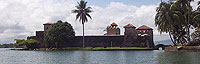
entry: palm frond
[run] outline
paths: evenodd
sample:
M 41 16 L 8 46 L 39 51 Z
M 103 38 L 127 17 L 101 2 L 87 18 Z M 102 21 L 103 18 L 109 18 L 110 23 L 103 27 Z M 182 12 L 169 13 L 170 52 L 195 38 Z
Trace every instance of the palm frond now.
M 92 18 L 87 12 L 86 14 L 91 20 Z
M 80 17 L 81 13 L 78 13 L 76 16 L 76 20 Z
M 79 13 L 81 11 L 77 10 L 72 10 L 72 13 Z
M 73 12 L 71 13 L 76 13 L 77 14 L 76 17 L 76 21 L 78 18 L 80 23 L 81 22 L 83 24 L 88 21 L 87 17 L 89 17 L 91 19 L 93 18 L 88 14 L 94 11 L 90 10 L 93 8 L 89 7 L 86 6 L 87 2 L 83 0 L 79 1 L 81 2 L 77 2 L 78 4 L 76 7 L 75 5 L 76 9 L 71 11 Z M 87 8 L 86 9 L 86 7 L 87 7 Z
M 200 5 L 200 1 L 198 1 L 198 5 Z

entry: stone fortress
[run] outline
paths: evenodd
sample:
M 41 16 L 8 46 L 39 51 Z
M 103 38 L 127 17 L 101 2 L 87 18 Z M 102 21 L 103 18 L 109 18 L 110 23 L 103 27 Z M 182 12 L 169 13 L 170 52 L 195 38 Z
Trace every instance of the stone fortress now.
M 111 25 L 106 28 L 106 34 L 102 35 L 94 36 L 85 36 L 85 46 L 88 47 L 145 47 L 152 48 L 154 47 L 153 36 L 153 29 L 147 26 L 143 25 L 137 28 L 131 24 L 126 24 L 128 25 L 124 26 L 125 30 L 124 35 L 120 35 L 120 29 L 117 24 L 113 22 Z M 31 36 L 26 38 L 29 39 L 34 39 L 39 41 L 40 43 L 40 47 L 43 48 L 48 47 L 47 41 L 46 43 L 44 40 L 44 35 L 46 31 L 50 28 L 51 28 L 51 23 L 47 23 L 43 24 L 44 26 L 44 31 L 36 31 L 36 36 Z M 70 47 L 81 47 L 82 45 L 82 36 L 75 36 L 74 41 L 73 39 L 73 43 L 67 43 L 63 46 Z

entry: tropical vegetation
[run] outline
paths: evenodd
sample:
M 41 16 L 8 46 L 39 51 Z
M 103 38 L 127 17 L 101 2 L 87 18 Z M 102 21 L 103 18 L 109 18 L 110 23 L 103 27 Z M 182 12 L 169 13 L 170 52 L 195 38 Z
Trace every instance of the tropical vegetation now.
M 14 44 L 10 43 L 11 44 L 0 44 L 0 48 L 14 48 Z
M 191 36 L 193 40 L 198 39 L 200 38 L 200 28 L 196 28 L 195 30 L 191 35 Z
M 47 32 L 45 34 L 45 41 L 47 41 L 50 48 L 60 48 L 65 47 L 63 46 L 67 43 L 71 43 L 73 39 L 75 36 L 75 32 L 73 28 L 70 23 L 66 22 L 62 22 L 60 19 L 59 21 L 56 21 L 58 22 L 53 24 L 52 23 L 51 28 L 49 28 Z
M 200 16 L 199 9 L 198 7 L 196 10 L 192 8 L 193 7 L 189 4 L 194 0 L 170 0 L 167 2 L 161 2 L 159 6 L 158 8 L 157 6 L 157 13 L 155 17 L 155 24 L 158 28 L 158 31 L 161 33 L 166 32 L 164 33 L 168 33 L 171 39 L 171 40 L 176 47 L 176 43 L 177 44 L 185 45 L 184 44 L 191 41 L 190 38 L 191 40 L 190 30 L 193 28 L 198 28 L 200 23 L 199 24 L 200 20 Z
M 33 49 L 31 50 L 38 48 L 39 44 L 40 43 L 36 40 L 29 40 L 19 39 L 15 39 L 16 43 L 15 42 L 14 46 L 24 46 L 28 49 Z
M 79 1 L 77 6 L 74 6 L 77 8 L 74 10 L 72 10 L 72 13 L 76 13 L 77 14 L 76 17 L 76 21 L 78 18 L 80 23 L 81 22 L 83 26 L 83 47 L 85 47 L 84 42 L 84 25 L 87 21 L 88 22 L 87 16 L 88 17 L 91 19 L 92 19 L 92 18 L 89 13 L 94 12 L 90 9 L 93 9 L 91 7 L 87 7 L 87 2 L 83 0 L 80 1 L 80 3 Z

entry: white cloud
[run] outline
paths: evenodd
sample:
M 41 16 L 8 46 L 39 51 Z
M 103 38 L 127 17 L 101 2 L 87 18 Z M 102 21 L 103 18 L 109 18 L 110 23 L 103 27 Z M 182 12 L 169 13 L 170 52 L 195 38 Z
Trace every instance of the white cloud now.
M 198 1 L 200 1 L 200 0 L 194 0 L 195 1 L 191 3 L 192 7 L 195 9 L 197 9 L 198 5 L 198 3 L 197 5 Z
M 15 38 L 26 38 L 27 36 L 31 36 L 35 35 L 35 31 L 42 30 L 43 30 L 43 25 L 41 24 L 48 22 L 55 22 L 59 20 L 67 21 L 72 24 L 76 32 L 76 35 L 82 35 L 82 25 L 79 21 L 75 21 L 75 14 L 71 14 L 71 10 L 76 8 L 74 6 L 77 4 L 75 0 L 0 0 L 0 13 L 1 11 L 0 18 L 1 21 L 0 26 L 0 43 L 13 43 Z M 123 34 L 124 30 L 123 26 L 124 26 L 129 23 L 133 24 L 134 26 L 138 27 L 142 25 L 146 25 L 153 28 L 154 30 L 154 35 L 159 35 L 154 24 L 154 17 L 156 13 L 156 11 L 155 10 L 158 4 L 147 5 L 143 5 L 139 7 L 132 5 L 127 5 L 123 3 L 119 2 L 111 2 L 108 6 L 104 7 L 96 6 L 92 5 L 93 10 L 94 12 L 90 15 L 94 18 L 87 23 L 86 23 L 85 27 L 85 31 L 86 35 L 102 35 L 106 32 L 103 32 L 104 29 L 113 22 L 117 23 L 121 29 L 121 33 Z M 167 37 L 162 38 L 164 39 L 158 39 L 156 36 L 155 40 L 157 41 L 162 40 L 166 40 L 170 39 Z
M 28 36 L 30 36 L 35 35 L 35 31 L 38 30 L 43 30 L 43 25 L 41 24 L 48 22 L 55 22 L 58 20 L 65 20 L 69 17 L 73 17 L 71 15 L 71 9 L 74 8 L 76 2 L 73 0 L 47 0 L 49 1 L 45 0 L 0 0 L 0 13 L 1 11 L 0 20 L 1 20 L 0 27 L 0 43 L 8 43 L 13 42 L 15 38 L 25 38 Z

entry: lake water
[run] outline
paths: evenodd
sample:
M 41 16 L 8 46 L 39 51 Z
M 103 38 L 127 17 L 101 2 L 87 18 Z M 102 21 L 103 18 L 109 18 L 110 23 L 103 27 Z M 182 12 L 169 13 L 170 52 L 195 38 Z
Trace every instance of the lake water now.
M 16 51 L 3 48 L 4 49 L 0 49 L 0 64 L 200 64 L 200 52 L 166 52 L 159 50 L 161 51 L 156 50 L 152 51 Z

